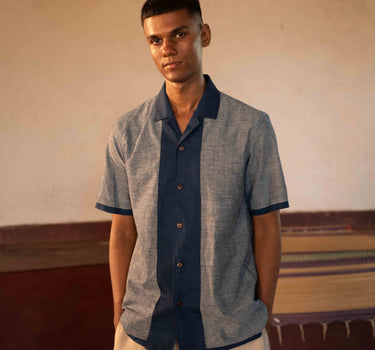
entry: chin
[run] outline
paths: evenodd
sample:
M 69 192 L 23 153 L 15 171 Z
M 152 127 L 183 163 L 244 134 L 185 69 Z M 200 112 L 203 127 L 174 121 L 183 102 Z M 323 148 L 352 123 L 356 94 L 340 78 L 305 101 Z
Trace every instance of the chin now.
M 179 77 L 174 77 L 164 76 L 165 79 L 170 82 L 175 83 L 182 83 L 186 81 L 188 79 L 186 79 Z
M 163 75 L 166 80 L 173 83 L 181 83 L 185 82 L 190 79 L 193 75 L 194 74 L 184 74 L 180 73 L 180 75 L 178 72 L 174 73 L 169 72 L 165 74 L 163 74 Z

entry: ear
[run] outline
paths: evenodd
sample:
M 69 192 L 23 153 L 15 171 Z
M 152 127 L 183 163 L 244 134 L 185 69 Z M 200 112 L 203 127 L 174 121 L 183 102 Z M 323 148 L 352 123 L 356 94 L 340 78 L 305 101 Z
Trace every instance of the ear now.
M 208 24 L 203 24 L 201 28 L 201 37 L 202 47 L 206 47 L 209 46 L 211 39 L 211 32 L 210 28 Z

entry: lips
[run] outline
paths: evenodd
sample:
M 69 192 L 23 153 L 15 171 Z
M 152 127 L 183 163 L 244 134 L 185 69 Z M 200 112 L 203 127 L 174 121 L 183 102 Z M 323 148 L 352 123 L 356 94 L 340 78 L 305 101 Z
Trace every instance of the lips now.
M 178 61 L 171 61 L 173 62 L 168 62 L 162 65 L 165 67 L 170 68 L 168 69 L 173 69 L 177 67 L 182 63 Z

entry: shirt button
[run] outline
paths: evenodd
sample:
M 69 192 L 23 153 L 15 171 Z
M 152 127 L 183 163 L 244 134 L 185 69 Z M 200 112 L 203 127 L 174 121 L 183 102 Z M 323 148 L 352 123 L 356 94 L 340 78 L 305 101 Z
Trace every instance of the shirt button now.
M 183 227 L 182 223 L 178 223 L 177 226 L 178 228 L 182 228 Z
M 182 302 L 181 301 L 177 301 L 176 305 L 179 307 L 183 306 L 182 305 Z
M 184 146 L 180 146 L 178 149 L 180 150 L 178 151 L 182 151 L 180 152 L 184 151 L 185 147 L 184 149 Z
M 183 187 L 183 185 L 179 184 L 177 187 L 178 190 L 181 190 Z
M 178 268 L 182 268 L 183 264 L 180 262 L 178 262 L 177 265 Z

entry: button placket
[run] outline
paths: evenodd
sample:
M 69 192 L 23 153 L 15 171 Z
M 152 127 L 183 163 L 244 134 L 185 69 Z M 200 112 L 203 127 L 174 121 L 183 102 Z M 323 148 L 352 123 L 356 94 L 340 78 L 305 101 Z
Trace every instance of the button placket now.
M 182 213 L 179 203 L 180 205 L 180 200 L 181 200 L 177 193 L 176 200 L 177 212 L 178 210 L 179 218 L 182 219 L 183 219 Z M 177 152 L 176 157 L 176 168 L 178 168 L 179 158 L 182 155 L 179 155 L 179 153 L 184 151 L 185 149 L 185 147 L 181 145 L 177 149 L 181 152 Z M 177 183 L 176 187 L 178 191 L 176 192 L 179 192 L 183 189 L 183 185 L 177 181 L 178 176 L 179 177 L 178 173 L 179 173 L 177 170 L 176 175 L 176 183 Z M 181 221 L 177 223 L 177 228 L 182 229 L 183 227 L 183 221 L 181 220 Z
M 184 187 L 182 183 L 184 171 L 180 166 L 184 163 L 183 160 L 186 156 L 184 153 L 186 147 L 180 144 L 177 148 L 176 157 L 176 171 L 175 188 L 176 196 L 175 194 L 176 202 L 176 207 L 178 215 L 178 219 L 177 228 L 180 233 L 177 238 L 177 242 L 183 240 L 183 235 L 185 231 L 184 226 L 184 213 L 182 209 L 182 199 L 181 194 Z M 181 283 L 181 278 L 183 278 L 182 271 L 183 263 L 180 261 L 179 256 L 181 252 L 177 252 L 175 259 L 175 268 L 177 274 L 175 280 L 175 295 L 176 305 L 179 309 L 182 305 L 181 292 L 180 293 Z

